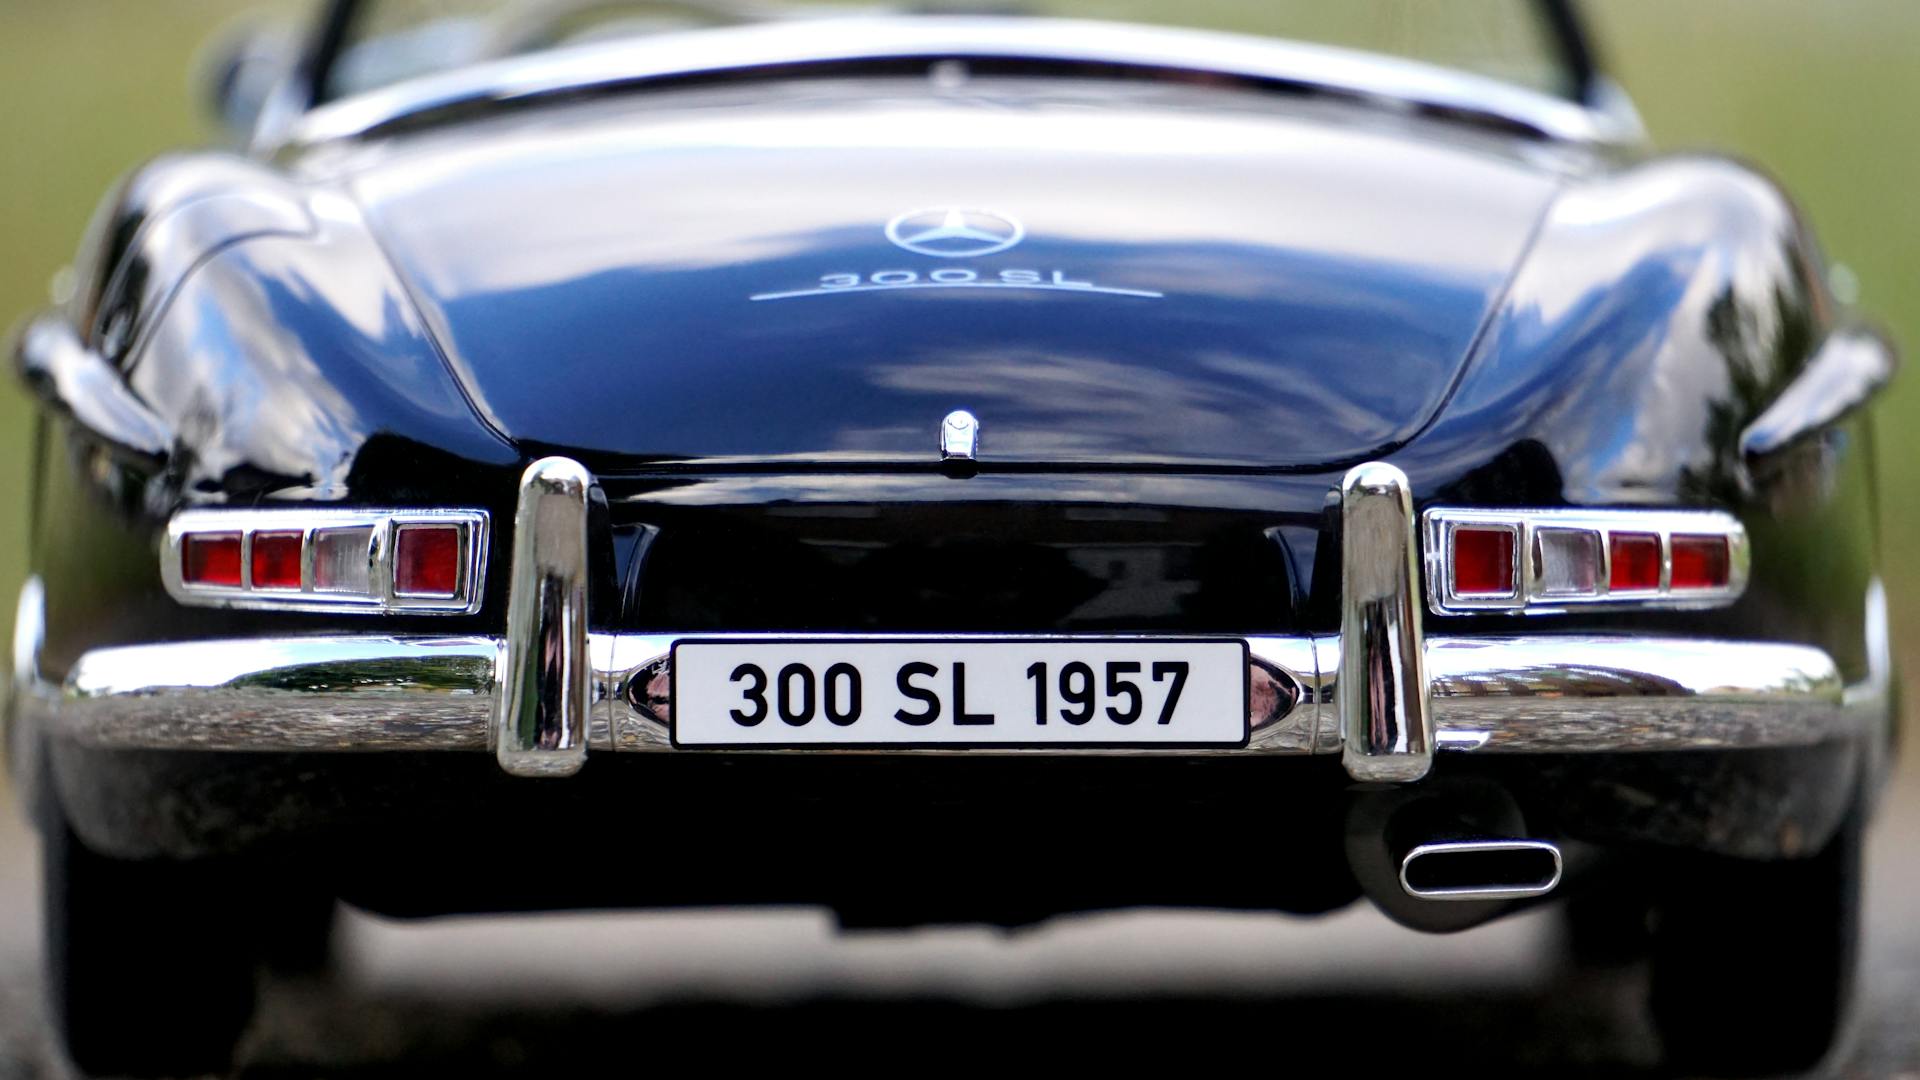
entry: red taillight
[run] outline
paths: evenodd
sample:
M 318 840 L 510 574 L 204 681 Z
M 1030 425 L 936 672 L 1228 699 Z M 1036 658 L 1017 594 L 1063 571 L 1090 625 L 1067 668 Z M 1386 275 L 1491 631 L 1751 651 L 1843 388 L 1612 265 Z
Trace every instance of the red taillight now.
M 1514 554 L 1515 546 L 1515 533 L 1509 529 L 1460 527 L 1453 532 L 1453 583 L 1456 594 L 1474 596 L 1511 596 L 1515 590 Z
M 460 581 L 460 529 L 455 526 L 419 525 L 399 528 L 396 543 L 394 589 L 396 595 L 422 597 L 453 597 L 458 593 Z
M 239 587 L 242 581 L 242 538 L 240 532 L 195 534 L 185 537 L 181 549 L 181 579 L 190 585 Z
M 1609 587 L 1612 592 L 1657 591 L 1661 585 L 1661 543 L 1658 534 L 1640 533 L 1613 533 L 1609 541 L 1611 566 Z
M 250 579 L 253 588 L 297 590 L 301 587 L 304 533 L 299 531 L 283 532 L 258 532 L 253 534 L 250 569 Z
M 1727 537 L 1706 535 L 1674 535 L 1672 539 L 1671 587 L 1675 590 L 1696 589 L 1718 589 L 1728 587 L 1731 577 L 1731 559 Z
M 1428 604 L 1436 614 L 1510 613 L 1549 614 L 1590 606 L 1621 608 L 1703 608 L 1730 605 L 1742 595 L 1748 579 L 1749 553 L 1747 533 L 1737 518 L 1718 510 L 1432 507 L 1422 512 Z
M 180 510 L 169 523 L 161 577 L 170 595 L 182 604 L 259 609 L 375 613 L 470 614 L 478 610 L 488 544 L 488 516 L 484 511 L 456 509 L 269 508 Z

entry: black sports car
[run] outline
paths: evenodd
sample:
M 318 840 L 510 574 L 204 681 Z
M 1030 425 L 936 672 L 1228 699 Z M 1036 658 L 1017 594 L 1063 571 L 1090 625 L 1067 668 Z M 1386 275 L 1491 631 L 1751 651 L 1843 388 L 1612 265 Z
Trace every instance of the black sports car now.
M 849 926 L 1032 922 L 1066 912 L 1152 903 L 1323 912 L 1365 897 L 1408 926 L 1446 932 L 1564 895 L 1574 940 L 1649 953 L 1652 1016 L 1676 1065 L 1725 1073 L 1794 1068 L 1818 1059 L 1843 1015 L 1856 935 L 1861 832 L 1895 732 L 1884 595 L 1876 578 L 1869 402 L 1894 370 L 1888 343 L 1833 300 L 1814 241 L 1774 185 L 1728 160 L 1653 156 L 1623 95 L 1597 69 L 1570 4 L 1380 5 L 1417 58 L 1351 49 L 1316 5 L 1248 5 L 1226 16 L 1336 44 L 1053 16 L 1151 7 L 1086 0 L 1040 13 L 750 12 L 708 2 L 434 4 L 333 0 L 299 39 L 246 38 L 223 73 L 222 102 L 246 148 L 161 157 L 107 198 L 58 304 L 17 333 L 17 367 L 39 400 L 30 579 L 20 593 L 6 749 L 45 840 L 51 989 L 65 1045 L 86 1069 L 157 1072 L 219 1065 L 248 1017 L 256 964 L 322 958 L 336 900 L 395 915 L 609 906 L 821 903 Z

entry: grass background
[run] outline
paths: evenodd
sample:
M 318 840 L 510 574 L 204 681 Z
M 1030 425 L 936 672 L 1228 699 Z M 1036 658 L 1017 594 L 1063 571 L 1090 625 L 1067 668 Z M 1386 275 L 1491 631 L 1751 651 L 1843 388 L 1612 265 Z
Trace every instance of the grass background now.
M 1909 0 L 1700 0 L 1607 0 L 1588 6 L 1607 64 L 1636 100 L 1657 143 L 1665 149 L 1721 149 L 1761 163 L 1797 197 L 1834 261 L 1846 264 L 1859 280 L 1861 305 L 1887 324 L 1899 342 L 1920 349 L 1920 344 L 1920 33 L 1920 4 Z M 202 45 L 236 17 L 262 8 L 262 0 L 0 0 L 0 327 L 11 324 L 46 302 L 50 277 L 69 260 L 92 209 L 113 179 L 147 155 L 215 136 L 203 123 L 193 64 Z M 1920 376 L 1909 376 L 1883 400 L 1879 429 L 1889 576 L 1902 640 L 1920 639 L 1920 623 L 1910 614 L 1920 572 L 1909 568 L 1920 505 L 1913 496 L 1920 473 Z M 14 379 L 0 377 L 0 610 L 8 614 L 25 559 L 29 409 Z M 1252 13 L 1268 0 L 1244 0 Z M 1207 0 L 1214 14 L 1227 0 Z M 284 10 L 292 0 L 266 0 Z

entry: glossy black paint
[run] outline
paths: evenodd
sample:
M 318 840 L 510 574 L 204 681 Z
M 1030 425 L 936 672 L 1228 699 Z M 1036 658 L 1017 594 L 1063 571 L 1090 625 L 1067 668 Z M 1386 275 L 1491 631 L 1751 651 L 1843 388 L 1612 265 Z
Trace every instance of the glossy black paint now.
M 549 451 L 576 454 L 602 479 L 609 511 L 596 529 L 595 623 L 653 628 L 1329 631 L 1337 626 L 1338 540 L 1328 498 L 1346 464 L 1375 455 L 1406 469 L 1423 504 L 1724 507 L 1741 515 L 1755 540 L 1752 587 L 1736 608 L 1710 613 L 1429 619 L 1436 632 L 1647 628 L 1816 643 L 1864 678 L 1864 600 L 1875 562 L 1870 440 L 1861 406 L 1885 379 L 1891 353 L 1832 306 L 1814 244 L 1781 193 L 1745 168 L 1702 158 L 1648 159 L 1497 135 L 1349 104 L 1277 101 L 1227 90 L 1005 79 L 957 95 L 894 79 L 712 89 L 547 107 L 352 147 L 320 147 L 278 169 L 219 155 L 165 159 L 134 176 L 102 211 L 69 307 L 16 341 L 22 367 L 43 399 L 31 561 L 49 596 L 45 675 L 58 680 L 80 652 L 106 644 L 312 629 L 498 631 L 504 611 L 504 560 L 494 562 L 484 611 L 471 618 L 371 621 L 179 608 L 161 590 L 154 555 L 166 518 L 183 504 L 293 502 L 476 506 L 493 511 L 503 553 L 518 470 Z M 960 289 L 750 300 L 834 273 L 1026 268 L 1165 297 Z M 893 248 L 881 231 L 894 213 L 939 204 L 984 205 L 1023 218 L 1030 237 L 1002 256 L 942 261 Z M 937 466 L 935 425 L 957 405 L 982 417 L 983 458 L 968 478 Z M 69 747 L 55 768 L 67 800 L 111 802 L 114 771 Z M 1692 845 L 1701 840 L 1674 820 L 1642 821 L 1624 835 Z M 1807 761 L 1805 782 L 1844 788 L 1854 759 Z M 1752 784 L 1701 796 L 1753 804 Z
M 1406 439 L 1439 405 L 1557 181 L 1516 143 L 1423 137 L 1361 110 L 1320 109 L 1233 92 L 987 79 L 959 94 L 900 79 L 676 92 L 493 120 L 335 164 L 424 309 L 473 399 L 501 432 L 608 466 L 660 461 L 767 460 L 828 463 L 926 460 L 938 419 L 960 404 L 980 415 L 994 462 L 1303 468 L 1372 455 Z M 933 257 L 895 247 L 884 230 L 898 214 L 953 204 L 990 210 L 1025 224 L 1025 239 L 1009 250 L 976 258 Z M 970 278 L 997 284 L 1008 274 L 1158 295 L 954 287 L 864 292 L 819 288 L 822 281 Z
M 607 482 L 613 522 L 644 524 L 657 532 L 618 613 L 618 626 L 639 631 L 728 630 L 742 626 L 819 632 L 1068 631 L 1214 630 L 1253 633 L 1302 626 L 1306 587 L 1293 568 L 1285 527 L 1316 528 L 1319 516 L 1275 512 L 1286 491 L 1268 478 L 984 473 L 962 481 L 936 475 L 737 476 Z

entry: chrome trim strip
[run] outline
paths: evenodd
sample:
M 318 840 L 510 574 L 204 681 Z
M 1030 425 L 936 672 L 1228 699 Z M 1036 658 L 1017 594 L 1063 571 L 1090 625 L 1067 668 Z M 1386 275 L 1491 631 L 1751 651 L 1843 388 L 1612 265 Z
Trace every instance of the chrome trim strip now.
M 1751 554 L 1745 526 L 1733 515 L 1719 511 L 1544 509 L 1515 508 L 1477 509 L 1430 507 L 1422 516 L 1428 607 L 1438 615 L 1494 611 L 1533 615 L 1563 613 L 1572 608 L 1691 610 L 1724 607 L 1738 600 L 1748 584 Z M 1515 533 L 1515 595 L 1494 596 L 1453 593 L 1450 570 L 1455 529 L 1462 526 L 1499 526 Z M 1597 532 L 1601 561 L 1595 595 L 1544 595 L 1541 570 L 1532 557 L 1538 533 L 1543 529 L 1573 529 Z M 1730 580 L 1726 588 L 1671 591 L 1672 541 L 1675 535 L 1725 536 L 1729 542 Z M 1659 535 L 1661 548 L 1661 582 L 1658 590 L 1611 593 L 1611 534 L 1615 532 Z
M 1407 895 L 1424 900 L 1443 901 L 1479 901 L 1517 899 L 1544 895 L 1558 886 L 1563 874 L 1563 859 L 1558 846 L 1550 842 L 1531 840 L 1473 840 L 1469 841 L 1445 841 L 1419 845 L 1408 852 L 1401 862 L 1398 875 L 1401 887 Z M 1490 885 L 1477 887 L 1417 888 L 1409 879 L 1409 870 L 1416 861 L 1423 858 L 1478 854 L 1492 852 L 1543 852 L 1551 855 L 1552 873 L 1538 882 L 1506 886 Z
M 525 776 L 566 776 L 583 767 L 588 746 L 591 676 L 587 626 L 588 518 L 592 477 L 580 463 L 561 457 L 548 457 L 531 463 L 522 476 L 516 516 L 506 638 L 501 651 L 494 715 L 494 748 L 501 767 L 510 774 Z
M 480 510 L 417 509 L 239 508 L 196 508 L 177 512 L 170 520 L 159 550 L 161 580 L 170 597 L 182 605 L 236 609 L 374 614 L 471 615 L 482 607 L 490 536 L 489 514 Z M 392 593 L 391 561 L 394 542 L 399 530 L 410 525 L 463 525 L 460 590 L 452 597 L 409 596 Z M 372 528 L 372 540 L 368 554 L 370 580 L 379 595 L 316 591 L 311 577 L 315 533 L 324 529 Z M 182 580 L 182 544 L 187 533 L 238 532 L 244 536 L 240 587 L 189 585 Z M 300 590 L 256 589 L 251 585 L 251 537 L 258 532 L 302 532 L 303 536 L 302 584 Z
M 1897 713 L 1896 674 L 1886 588 L 1879 576 L 1870 579 L 1866 595 L 1863 631 L 1867 668 L 1864 678 L 1843 689 L 1843 702 L 1879 735 L 1869 740 L 1868 773 L 1875 783 L 1883 782 L 1892 764 L 1888 759 L 1890 749 L 1898 746 L 1896 736 L 1901 719 Z
M 85 653 L 70 672 L 61 698 L 43 702 L 45 732 L 100 747 L 255 750 L 490 750 L 503 642 L 491 637 L 440 638 L 367 635 L 195 641 L 103 648 Z M 1547 635 L 1522 638 L 1429 638 L 1426 644 L 1436 748 L 1449 753 L 1599 753 L 1805 746 L 1868 732 L 1884 719 L 1843 700 L 1839 670 L 1822 650 L 1796 645 L 1652 637 Z M 673 641 L 738 634 L 592 634 L 585 649 L 593 667 L 588 738 L 595 750 L 669 752 L 664 724 L 631 704 L 637 679 L 661 672 Z M 1329 754 L 1338 748 L 1331 672 L 1337 670 L 1337 643 L 1326 637 L 1248 638 L 1254 661 L 1284 673 L 1297 687 L 1290 711 L 1257 728 L 1246 749 L 1200 751 L 1207 754 Z M 883 753 L 964 753 L 980 757 L 981 751 L 902 750 Z
M 29 574 L 22 583 L 17 598 L 11 650 L 10 682 L 8 687 L 9 703 L 14 695 L 30 692 L 41 683 L 39 659 L 45 638 L 45 605 L 43 581 L 38 574 Z
M 1629 110 L 1599 110 L 1499 80 L 1385 55 L 1246 35 L 1088 20 L 924 15 L 808 18 L 583 44 L 470 66 L 377 89 L 315 109 L 256 149 L 298 148 L 378 134 L 383 129 L 439 111 L 465 115 L 474 106 L 719 73 L 886 60 L 1040 60 L 1164 69 L 1320 88 L 1329 93 L 1524 129 L 1555 140 L 1591 143 L 1637 143 L 1646 136 Z
M 1415 520 L 1408 477 L 1396 467 L 1375 461 L 1352 468 L 1341 484 L 1342 617 L 1339 683 L 1335 695 L 1341 721 L 1343 763 L 1356 780 L 1405 782 L 1421 779 L 1431 768 L 1434 746 L 1417 587 Z
M 1894 659 L 1887 591 L 1881 578 L 1877 576 L 1870 579 L 1866 593 L 1863 625 L 1867 672 L 1864 679 L 1845 688 L 1843 698 L 1848 705 L 1886 713 L 1891 706 L 1896 667 Z
M 64 317 L 46 313 L 27 323 L 14 343 L 17 367 L 24 381 L 44 402 L 71 415 L 78 424 L 122 451 L 154 462 L 166 460 L 175 439 L 168 425 L 132 392 L 124 378 L 97 352 L 87 346 Z
M 1832 331 L 1796 377 L 1739 435 L 1740 454 L 1750 467 L 1839 421 L 1842 417 L 1868 403 L 1889 385 L 1898 367 L 1893 347 L 1878 333 L 1858 326 Z
M 17 598 L 13 631 L 10 675 L 0 706 L 0 763 L 24 791 L 37 781 L 32 769 L 20 767 L 30 759 L 23 754 L 27 732 L 23 715 L 28 709 L 42 707 L 57 696 L 58 688 L 48 686 L 41 675 L 40 658 L 45 639 L 45 594 L 43 581 L 38 574 L 31 574 L 22 582 Z

